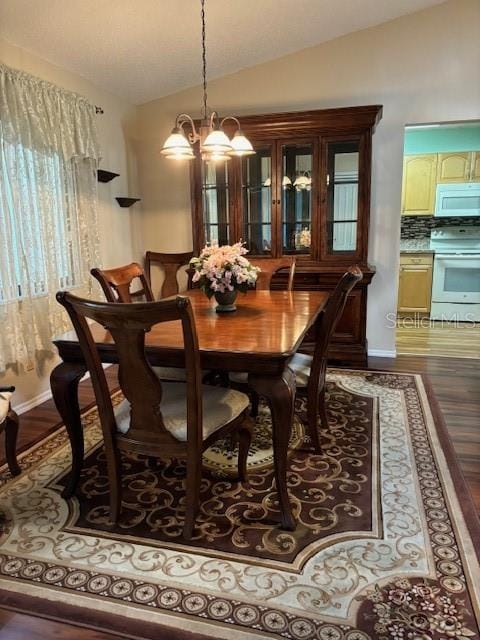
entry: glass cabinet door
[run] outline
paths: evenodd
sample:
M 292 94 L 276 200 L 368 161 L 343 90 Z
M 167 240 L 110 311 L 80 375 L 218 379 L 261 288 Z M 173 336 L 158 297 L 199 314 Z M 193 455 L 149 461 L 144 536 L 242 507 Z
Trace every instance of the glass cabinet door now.
M 358 198 L 359 168 L 359 142 L 332 142 L 327 144 L 327 165 L 326 188 L 327 192 L 326 209 L 327 254 L 332 255 L 347 253 L 355 253 L 357 248 Z
M 211 161 L 202 161 L 202 200 L 205 243 L 209 243 L 216 242 L 220 245 L 229 244 L 229 229 L 230 225 L 228 167 L 227 163 L 223 163 Z
M 283 144 L 281 151 L 281 175 L 277 179 L 281 180 L 281 206 L 282 254 L 309 254 L 311 245 L 312 199 L 312 171 L 313 149 L 312 144 Z
M 255 155 L 245 157 L 242 161 L 241 193 L 242 211 L 242 239 L 246 244 L 246 248 L 254 255 L 272 255 L 272 190 L 275 186 L 272 174 L 272 145 L 255 145 Z

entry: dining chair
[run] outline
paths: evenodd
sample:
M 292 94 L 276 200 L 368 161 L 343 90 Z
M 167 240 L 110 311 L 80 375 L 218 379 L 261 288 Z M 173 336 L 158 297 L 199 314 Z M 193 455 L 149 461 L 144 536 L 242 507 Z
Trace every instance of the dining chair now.
M 288 269 L 288 282 L 286 290 L 289 291 L 293 290 L 296 262 L 295 256 L 286 256 L 281 258 L 267 258 L 259 259 L 249 258 L 249 261 L 252 265 L 261 269 L 258 275 L 256 283 L 256 290 L 270 290 L 273 277 L 281 270 Z
M 363 273 L 356 265 L 348 269 L 338 282 L 328 300 L 320 322 L 318 323 L 313 356 L 297 352 L 290 361 L 288 365 L 295 375 L 297 389 L 306 390 L 307 398 L 307 421 L 309 434 L 316 452 L 321 453 L 320 435 L 317 425 L 318 416 L 324 429 L 328 427 L 328 421 L 325 402 L 325 389 L 328 349 L 337 324 L 341 317 L 345 307 L 348 296 L 354 287 L 363 278 Z
M 151 277 L 151 270 L 152 264 L 158 264 L 164 269 L 164 280 L 160 292 L 160 298 L 168 297 L 179 293 L 179 287 L 177 278 L 179 269 L 184 266 L 189 264 L 190 260 L 193 256 L 193 252 L 175 253 L 164 253 L 147 251 L 145 258 L 146 272 L 150 283 L 152 282 Z M 192 288 L 192 279 L 193 273 L 187 269 L 187 276 L 188 278 L 187 285 L 188 290 Z
M 115 302 L 130 303 L 137 300 L 143 296 L 146 301 L 154 302 L 154 297 L 149 282 L 143 269 L 140 264 L 133 262 L 129 264 L 111 269 L 103 270 L 96 268 L 91 269 L 90 273 L 100 284 L 108 302 Z M 142 288 L 131 291 L 132 283 L 137 284 L 139 282 Z
M 293 287 L 296 264 L 295 256 L 288 256 L 279 258 L 248 259 L 252 265 L 261 269 L 257 277 L 256 286 L 256 290 L 270 290 L 273 277 L 277 273 L 283 269 L 289 269 L 286 291 L 292 291 Z M 251 400 L 251 415 L 255 417 L 258 415 L 259 398 L 257 393 L 248 386 L 248 372 L 232 372 L 228 374 L 228 380 L 231 387 L 249 393 Z
M 105 449 L 110 490 L 110 520 L 117 523 L 121 512 L 121 451 L 132 452 L 154 457 L 186 458 L 186 509 L 183 533 L 186 540 L 192 537 L 199 504 L 203 451 L 228 433 L 235 433 L 239 440 L 238 471 L 241 481 L 246 479 L 246 463 L 252 435 L 252 422 L 247 413 L 249 397 L 233 389 L 202 385 L 197 333 L 190 299 L 181 296 L 163 301 L 128 304 L 97 302 L 79 298 L 67 292 L 57 292 L 57 300 L 67 310 L 77 335 L 91 378 L 99 413 Z M 186 382 L 164 382 L 157 378 L 145 355 L 145 334 L 158 323 L 181 321 L 184 344 Z M 87 319 L 95 320 L 109 331 L 114 341 L 119 361 L 119 383 L 125 398 L 118 406 L 113 406 L 106 379 Z
M 10 403 L 11 397 L 16 388 L 11 386 L 9 387 L 0 387 L 0 433 L 5 431 L 5 448 L 7 464 L 11 474 L 14 476 L 21 474 L 21 470 L 18 464 L 16 456 L 16 445 L 19 423 L 18 415 L 12 409 Z
M 96 278 L 100 284 L 108 302 L 115 303 L 131 303 L 143 297 L 146 302 L 154 302 L 154 297 L 150 285 L 149 280 L 140 264 L 134 262 L 128 265 L 106 270 L 102 270 L 98 268 L 93 268 L 90 272 L 92 276 Z M 174 380 L 185 381 L 186 377 L 185 370 L 171 367 L 153 367 L 158 378 L 165 380 Z M 131 288 L 135 283 L 139 283 L 140 288 L 132 292 Z

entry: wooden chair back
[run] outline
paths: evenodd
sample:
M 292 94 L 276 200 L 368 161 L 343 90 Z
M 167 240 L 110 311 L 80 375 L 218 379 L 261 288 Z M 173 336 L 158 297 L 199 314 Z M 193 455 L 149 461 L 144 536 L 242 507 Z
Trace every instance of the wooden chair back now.
M 317 333 L 312 367 L 310 379 L 315 378 L 316 371 L 319 367 L 321 373 L 326 367 L 328 351 L 332 336 L 345 308 L 346 303 L 348 296 L 356 284 L 363 278 L 363 274 L 357 265 L 349 268 L 345 274 L 339 280 L 328 300 Z
M 142 267 L 136 262 L 123 266 L 106 270 L 95 268 L 91 269 L 91 275 L 97 279 L 100 284 L 108 302 L 115 303 L 115 302 L 130 303 L 139 298 L 144 297 L 147 302 L 154 302 L 154 297 L 149 282 Z M 132 283 L 137 280 L 140 281 L 141 288 L 132 292 L 131 289 Z
M 5 455 L 8 467 L 12 476 L 18 476 L 21 472 L 17 459 L 17 440 L 19 421 L 18 416 L 10 405 L 10 394 L 15 391 L 15 387 L 10 386 L 4 387 L 0 387 L 0 434 L 5 430 Z M 1 398 L 3 393 L 8 394 Z
M 256 290 L 269 290 L 271 287 L 271 283 L 274 276 L 277 272 L 283 269 L 289 269 L 289 274 L 287 288 L 288 291 L 292 291 L 293 287 L 296 264 L 296 260 L 295 256 L 287 256 L 280 258 L 248 259 L 253 266 L 259 267 L 261 271 L 258 275 L 256 283 Z
M 175 253 L 163 253 L 147 251 L 145 260 L 146 266 L 146 273 L 151 284 L 151 268 L 152 264 L 159 264 L 164 270 L 164 279 L 160 293 L 160 298 L 170 297 L 179 293 L 179 289 L 177 275 L 180 268 L 189 264 L 190 260 L 193 256 L 193 252 Z M 187 271 L 188 281 L 187 286 L 188 290 L 192 288 L 192 273 Z
M 125 304 L 98 302 L 79 298 L 67 292 L 58 292 L 57 299 L 67 310 L 77 335 L 91 378 L 99 411 L 106 450 L 115 446 L 147 454 L 158 455 L 185 449 L 185 444 L 175 439 L 165 427 L 161 412 L 162 384 L 154 372 L 145 355 L 145 335 L 154 325 L 164 322 L 181 321 L 183 331 L 187 390 L 187 445 L 201 452 L 202 442 L 202 407 L 200 359 L 196 329 L 190 300 L 186 297 L 156 302 Z M 121 389 L 131 408 L 129 428 L 127 434 L 119 434 L 107 382 L 93 338 L 87 318 L 99 323 L 109 331 L 114 341 L 119 363 L 119 382 Z
M 15 392 L 15 387 L 13 386 L 0 386 L 0 393 L 4 392 L 8 392 L 11 393 Z
M 15 386 L 0 386 L 0 430 L 0 434 L 5 430 L 5 453 L 8 467 L 12 476 L 16 476 L 21 473 L 21 469 L 18 463 L 16 455 L 16 447 L 19 424 L 19 418 L 15 411 L 11 408 L 9 395 L 15 391 Z M 2 399 L 1 395 L 4 393 L 9 394 Z

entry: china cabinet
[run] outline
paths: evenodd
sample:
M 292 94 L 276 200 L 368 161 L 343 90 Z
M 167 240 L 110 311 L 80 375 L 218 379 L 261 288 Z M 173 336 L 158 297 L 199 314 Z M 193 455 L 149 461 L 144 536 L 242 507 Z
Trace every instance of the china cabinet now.
M 378 105 L 241 117 L 242 130 L 253 143 L 255 154 L 219 163 L 202 160 L 199 153 L 191 166 L 191 193 L 194 252 L 198 255 L 206 242 L 233 243 L 243 239 L 252 256 L 279 258 L 290 254 L 298 257 L 294 289 L 331 290 L 349 265 L 358 264 L 364 272 L 364 278 L 352 292 L 334 338 L 330 354 L 333 360 L 358 364 L 366 362 L 366 338 L 365 333 L 367 288 L 376 270 L 367 263 L 370 202 L 371 154 L 372 135 L 381 116 L 382 108 Z M 273 282 L 273 288 L 281 288 L 285 283 L 289 274 L 281 272 Z

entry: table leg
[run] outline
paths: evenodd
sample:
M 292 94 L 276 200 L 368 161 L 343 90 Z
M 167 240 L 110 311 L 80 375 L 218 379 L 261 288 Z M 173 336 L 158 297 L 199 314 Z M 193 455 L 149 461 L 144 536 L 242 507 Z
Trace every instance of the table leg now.
M 21 470 L 18 464 L 16 454 L 16 447 L 19 423 L 18 415 L 11 409 L 10 409 L 5 420 L 5 446 L 7 463 L 12 476 L 20 475 Z
M 84 458 L 84 442 L 78 398 L 78 385 L 86 370 L 85 365 L 80 363 L 61 362 L 51 373 L 50 380 L 53 398 L 57 409 L 66 427 L 72 450 L 72 469 L 68 483 L 62 493 L 63 498 L 69 498 L 74 494 L 79 480 Z
M 256 392 L 267 400 L 271 410 L 272 422 L 275 476 L 281 514 L 281 524 L 283 529 L 292 530 L 296 529 L 296 522 L 293 516 L 289 499 L 287 487 L 287 465 L 288 447 L 294 414 L 295 386 L 295 376 L 287 366 L 281 376 L 264 376 L 249 374 L 249 383 Z

